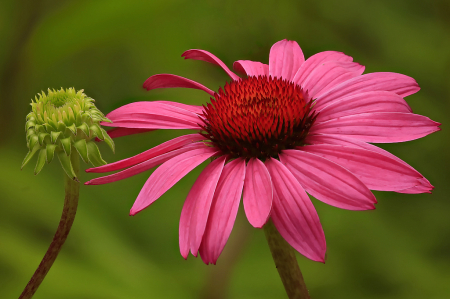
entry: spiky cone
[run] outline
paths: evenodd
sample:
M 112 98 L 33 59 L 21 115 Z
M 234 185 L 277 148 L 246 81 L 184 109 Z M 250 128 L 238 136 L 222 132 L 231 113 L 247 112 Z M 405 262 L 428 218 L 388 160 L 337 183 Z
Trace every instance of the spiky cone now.
M 64 206 L 60 222 L 52 242 L 40 264 L 19 298 L 24 299 L 32 298 L 56 259 L 69 233 L 75 217 L 78 203 L 80 185 L 77 176 L 79 169 L 79 156 L 84 161 L 95 166 L 101 166 L 107 163 L 102 158 L 99 150 L 94 141 L 95 138 L 103 140 L 114 150 L 114 143 L 105 130 L 98 125 L 102 121 L 110 122 L 94 105 L 94 100 L 86 96 L 82 90 L 76 92 L 74 88 L 56 90 L 49 90 L 47 95 L 43 92 L 37 96 L 31 104 L 32 110 L 27 116 L 25 125 L 27 144 L 29 151 L 22 164 L 22 169 L 37 152 L 38 159 L 33 173 L 38 174 L 46 163 L 49 163 L 57 156 L 67 176 L 64 176 L 65 184 L 65 197 Z
M 57 156 L 66 174 L 74 180 L 78 180 L 74 172 L 70 157 L 72 151 L 76 150 L 84 162 L 89 163 L 95 166 L 100 166 L 107 163 L 102 159 L 99 149 L 94 141 L 95 138 L 105 141 L 114 152 L 114 142 L 106 132 L 99 124 L 102 121 L 110 122 L 101 111 L 97 109 L 92 98 L 87 97 L 80 89 L 77 93 L 74 88 L 69 88 L 65 90 L 62 88 L 56 91 L 48 89 L 47 95 L 43 92 L 35 97 L 31 104 L 33 110 L 27 115 L 26 122 L 26 138 L 29 151 L 22 164 L 22 169 L 36 153 L 38 157 L 34 172 L 36 176 L 39 173 L 45 164 L 50 162 Z

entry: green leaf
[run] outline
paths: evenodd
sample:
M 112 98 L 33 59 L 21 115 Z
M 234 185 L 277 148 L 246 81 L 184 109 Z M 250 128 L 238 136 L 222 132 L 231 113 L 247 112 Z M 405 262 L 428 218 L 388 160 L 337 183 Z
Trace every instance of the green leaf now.
M 104 141 L 106 142 L 113 152 L 114 154 L 115 152 L 115 145 L 113 140 L 112 139 L 108 134 L 102 127 L 101 129 L 104 137 Z
M 63 132 L 65 131 L 66 127 L 66 126 L 62 121 L 58 121 L 57 126 L 58 131 Z
M 26 124 L 26 131 L 31 128 L 32 128 L 36 125 L 34 121 L 27 121 Z
M 94 135 L 101 140 L 104 140 L 104 137 L 101 129 L 99 125 L 97 124 L 93 124 L 95 125 L 90 126 L 90 130 L 93 132 L 93 136 Z
M 32 135 L 36 135 L 36 133 L 34 129 L 29 129 L 26 133 L 27 142 L 29 142 L 29 140 L 28 140 Z
M 74 146 L 82 158 L 85 163 L 89 163 L 88 152 L 87 144 L 85 139 L 83 139 L 76 141 L 74 144 Z
M 46 129 L 47 127 L 47 132 L 49 132 L 49 130 L 53 131 L 57 131 L 58 129 L 58 127 L 57 122 L 54 122 L 53 119 L 49 118 L 47 122 L 48 127 L 47 125 Z
M 75 125 L 76 124 L 72 124 L 72 125 L 66 127 L 75 135 L 77 135 L 77 129 Z
M 48 144 L 46 147 L 46 159 L 47 163 L 49 163 L 53 160 L 54 156 L 54 153 L 57 146 L 54 144 Z
M 97 167 L 100 166 L 107 164 L 107 162 L 102 159 L 100 152 L 95 142 L 94 142 L 91 141 L 87 143 L 88 153 L 89 160 L 93 166 Z
M 69 137 L 65 138 L 60 140 L 60 141 L 64 150 L 65 154 L 68 156 L 70 156 L 71 150 L 71 138 Z
M 45 129 L 42 125 L 36 124 L 35 126 L 35 130 L 36 132 L 40 132 L 45 131 Z
M 103 115 L 102 121 L 106 122 L 113 123 L 113 122 L 104 116 Z
M 47 133 L 39 133 L 38 138 L 39 144 L 42 146 L 43 145 L 46 138 L 49 140 L 50 139 L 50 135 Z
M 78 125 L 83 123 L 81 113 L 79 110 L 77 111 L 76 111 L 77 109 L 75 109 L 75 120 L 76 119 L 75 123 Z
M 34 173 L 35 175 L 39 174 L 39 173 L 42 169 L 44 165 L 45 165 L 47 152 L 46 149 L 41 149 L 39 153 L 37 162 L 35 168 Z
M 33 149 L 28 152 L 22 163 L 21 168 L 22 170 L 23 168 L 31 159 L 40 147 L 39 145 L 36 145 Z
M 39 144 L 39 141 L 38 136 L 34 135 L 32 135 L 31 137 L 30 135 L 29 144 L 29 149 L 33 149 L 35 146 Z
M 51 141 L 54 145 L 55 144 L 61 134 L 62 133 L 58 131 L 54 131 L 50 133 L 51 137 Z
M 76 180 L 77 180 L 76 176 L 73 169 L 70 158 L 70 156 L 66 156 L 66 154 L 62 151 L 61 151 L 57 153 L 59 160 L 65 172 L 71 179 Z
M 73 123 L 76 121 L 74 113 L 71 107 L 68 107 L 68 112 L 69 120 L 72 124 Z
M 90 136 L 89 131 L 89 127 L 86 123 L 82 123 L 81 125 L 76 128 L 80 129 L 88 138 Z
M 30 120 L 34 121 L 36 118 L 34 116 L 36 115 L 32 112 L 30 112 L 26 117 L 27 121 L 31 121 Z
M 82 113 L 82 120 L 83 122 L 87 122 L 88 120 L 92 118 L 91 114 L 88 112 L 86 111 Z

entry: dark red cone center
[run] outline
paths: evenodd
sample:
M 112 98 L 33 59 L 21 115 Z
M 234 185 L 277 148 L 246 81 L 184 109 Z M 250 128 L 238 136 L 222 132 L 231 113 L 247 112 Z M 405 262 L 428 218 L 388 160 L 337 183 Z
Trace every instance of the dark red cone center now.
M 300 86 L 285 80 L 264 76 L 251 77 L 237 81 L 233 81 L 222 88 L 214 96 L 204 109 L 204 131 L 203 135 L 209 139 L 226 154 L 230 154 L 233 158 L 242 157 L 248 159 L 253 157 L 264 160 L 269 157 L 277 157 L 281 150 L 294 148 L 303 144 L 304 139 L 315 118 L 311 108 L 311 102 Z

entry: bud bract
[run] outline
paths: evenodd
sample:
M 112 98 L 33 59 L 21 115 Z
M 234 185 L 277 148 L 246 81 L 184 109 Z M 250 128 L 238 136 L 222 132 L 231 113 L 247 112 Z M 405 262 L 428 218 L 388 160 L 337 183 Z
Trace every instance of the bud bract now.
M 92 98 L 87 97 L 80 89 L 77 93 L 74 88 L 62 89 L 56 91 L 49 89 L 47 95 L 43 92 L 35 97 L 31 104 L 33 110 L 26 116 L 26 123 L 25 127 L 27 144 L 29 151 L 22 164 L 22 169 L 36 153 L 38 157 L 34 172 L 36 175 L 41 171 L 45 163 L 49 163 L 57 156 L 64 170 L 68 176 L 76 180 L 76 176 L 72 167 L 70 156 L 73 151 L 76 151 L 86 163 L 90 163 L 94 166 L 99 166 L 107 164 L 102 158 L 99 150 L 94 140 L 96 138 L 106 142 L 114 152 L 114 142 L 107 133 L 100 125 L 100 121 L 105 121 L 110 122 L 101 111 L 97 109 Z

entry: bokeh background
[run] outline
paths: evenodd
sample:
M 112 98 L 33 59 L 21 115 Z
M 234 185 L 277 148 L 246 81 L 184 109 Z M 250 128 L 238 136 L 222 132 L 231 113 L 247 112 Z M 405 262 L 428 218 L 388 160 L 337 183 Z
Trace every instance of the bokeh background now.
M 381 146 L 414 166 L 436 186 L 433 194 L 411 195 L 375 191 L 379 204 L 374 212 L 352 212 L 327 206 L 314 199 L 327 238 L 328 258 L 325 264 L 310 261 L 299 255 L 298 259 L 312 298 L 450 298 L 450 234 L 449 133 L 448 125 L 450 89 L 450 2 L 446 0 L 421 1 L 417 0 L 273 1 L 212 0 L 200 2 L 176 0 L 154 1 L 104 1 L 2 0 L 0 7 L 0 298 L 17 298 L 40 262 L 56 230 L 63 204 L 63 174 L 57 161 L 50 164 L 37 176 L 33 175 L 33 162 L 20 172 L 20 165 L 26 153 L 24 125 L 31 97 L 48 88 L 73 87 L 84 90 L 105 113 L 132 101 L 171 100 L 189 104 L 203 104 L 209 99 L 202 91 L 181 89 L 146 91 L 141 87 L 146 78 L 156 73 L 173 73 L 196 80 L 215 90 L 229 79 L 221 69 L 207 63 L 181 59 L 180 54 L 191 48 L 205 49 L 215 54 L 231 67 L 233 60 L 245 59 L 267 62 L 271 44 L 285 38 L 298 41 L 306 57 L 323 50 L 343 51 L 365 66 L 367 72 L 389 71 L 403 73 L 415 78 L 422 88 L 420 92 L 407 98 L 415 113 L 422 114 L 442 123 L 442 131 L 416 141 Z M 82 186 L 78 213 L 70 235 L 54 266 L 36 294 L 34 298 L 106 298 L 110 299 L 147 298 L 286 298 L 262 231 L 250 227 L 241 210 L 229 241 L 216 266 L 205 266 L 199 258 L 190 257 L 185 261 L 178 251 L 178 222 L 184 199 L 203 165 L 182 180 L 149 208 L 135 217 L 128 216 L 129 210 L 150 172 L 114 184 L 99 186 Z M 104 144 L 100 145 L 105 159 L 110 162 L 131 156 L 184 133 L 177 131 L 159 131 L 117 139 L 115 155 Z M 96 176 L 82 172 L 80 179 L 84 182 Z

